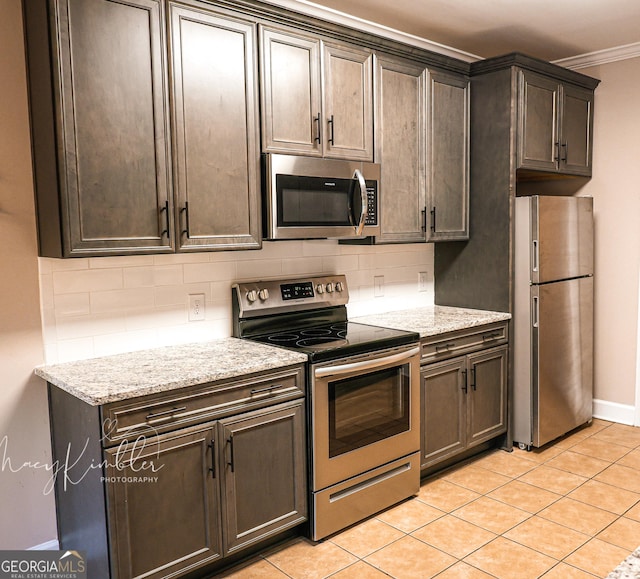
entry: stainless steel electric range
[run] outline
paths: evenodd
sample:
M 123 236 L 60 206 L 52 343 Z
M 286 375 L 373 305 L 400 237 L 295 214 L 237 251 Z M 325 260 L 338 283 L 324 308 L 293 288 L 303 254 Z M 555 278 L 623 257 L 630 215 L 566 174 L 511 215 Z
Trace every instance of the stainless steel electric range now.
M 347 318 L 348 289 L 345 275 L 330 275 L 300 279 L 274 280 L 237 283 L 232 287 L 234 336 L 305 353 L 308 357 L 307 372 L 308 393 L 307 398 L 310 505 L 310 537 L 319 540 L 418 492 L 420 476 L 419 453 L 420 441 L 419 412 L 419 335 L 415 333 L 351 322 Z

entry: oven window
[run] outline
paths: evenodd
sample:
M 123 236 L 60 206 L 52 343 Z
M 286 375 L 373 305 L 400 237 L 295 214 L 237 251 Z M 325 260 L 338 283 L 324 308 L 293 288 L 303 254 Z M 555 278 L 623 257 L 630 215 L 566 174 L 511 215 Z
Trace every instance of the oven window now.
M 409 430 L 410 426 L 409 391 L 410 386 L 409 365 L 405 365 L 329 383 L 329 456 L 334 457 Z

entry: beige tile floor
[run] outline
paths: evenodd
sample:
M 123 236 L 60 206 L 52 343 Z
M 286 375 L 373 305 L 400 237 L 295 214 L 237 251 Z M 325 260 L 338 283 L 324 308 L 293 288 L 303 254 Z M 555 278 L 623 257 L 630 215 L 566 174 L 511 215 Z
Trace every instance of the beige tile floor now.
M 449 579 L 584 579 L 603 578 L 640 545 L 640 429 L 594 419 L 592 424 L 538 450 L 492 451 L 423 481 L 419 495 L 317 544 L 301 538 L 279 546 L 227 574 L 228 578 L 309 579 L 331 577 L 337 579 L 428 578 Z

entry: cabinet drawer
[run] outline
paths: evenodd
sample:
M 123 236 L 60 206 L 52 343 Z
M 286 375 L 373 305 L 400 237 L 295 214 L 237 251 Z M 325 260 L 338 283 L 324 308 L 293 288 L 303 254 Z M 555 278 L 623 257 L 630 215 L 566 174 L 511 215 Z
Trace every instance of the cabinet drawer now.
M 508 327 L 506 321 L 474 328 L 443 334 L 427 338 L 422 342 L 421 363 L 430 363 L 475 351 L 479 349 L 490 347 L 506 343 L 508 339 Z
M 103 445 L 109 446 L 127 438 L 150 435 L 259 408 L 304 396 L 305 389 L 304 366 L 295 366 L 281 371 L 249 376 L 244 376 L 240 379 L 200 385 L 116 403 L 105 405 L 102 410 Z

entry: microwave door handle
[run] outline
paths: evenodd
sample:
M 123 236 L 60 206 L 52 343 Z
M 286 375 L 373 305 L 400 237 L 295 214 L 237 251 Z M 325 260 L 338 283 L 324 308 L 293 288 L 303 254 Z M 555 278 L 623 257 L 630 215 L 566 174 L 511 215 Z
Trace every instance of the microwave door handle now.
M 358 222 L 357 226 L 355 226 L 355 233 L 358 237 L 361 235 L 364 227 L 367 214 L 368 197 L 367 193 L 366 182 L 360 170 L 356 169 L 354 173 L 353 179 L 356 179 L 358 183 L 360 188 L 361 200 L 361 213 Z

